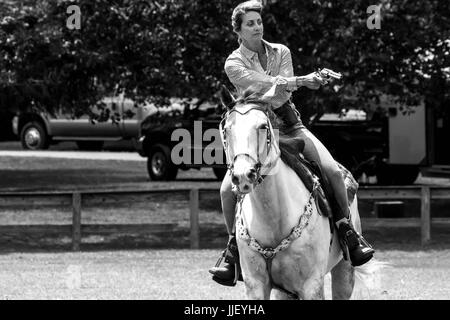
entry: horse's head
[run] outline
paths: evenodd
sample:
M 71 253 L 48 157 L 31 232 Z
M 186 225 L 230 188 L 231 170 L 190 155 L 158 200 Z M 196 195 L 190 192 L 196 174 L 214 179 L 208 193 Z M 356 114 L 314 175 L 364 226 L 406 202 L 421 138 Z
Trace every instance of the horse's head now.
M 268 174 L 273 167 L 279 157 L 280 152 L 278 146 L 278 121 L 271 109 L 270 102 L 261 92 L 254 88 L 252 88 L 243 93 L 237 100 L 233 98 L 230 92 L 226 89 L 222 89 L 221 96 L 222 104 L 226 106 L 227 110 L 220 126 L 220 130 L 223 144 L 227 159 L 227 164 L 232 176 L 232 182 L 237 188 L 239 192 L 245 194 L 251 192 L 262 176 Z

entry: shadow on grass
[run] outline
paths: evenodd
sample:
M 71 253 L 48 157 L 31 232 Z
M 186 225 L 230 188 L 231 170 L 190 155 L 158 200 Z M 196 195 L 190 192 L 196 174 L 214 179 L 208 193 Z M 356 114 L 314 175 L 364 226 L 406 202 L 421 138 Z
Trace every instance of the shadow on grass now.
M 129 234 L 119 234 L 97 235 L 93 234 L 83 235 L 81 251 L 85 252 L 127 250 L 184 249 L 190 249 L 189 229 L 185 228 L 169 232 L 145 235 Z M 376 250 L 395 250 L 411 252 L 416 251 L 441 250 L 450 249 L 450 234 L 446 228 L 436 227 L 432 229 L 432 241 L 423 247 L 420 241 L 420 231 L 416 228 L 380 228 L 376 230 L 367 230 L 364 234 L 365 238 L 371 243 Z M 39 252 L 43 253 L 66 252 L 72 252 L 71 239 L 66 235 L 29 235 L 25 236 L 2 234 L 0 238 L 0 253 L 4 254 L 20 252 Z M 225 248 L 228 237 L 224 226 L 216 224 L 201 225 L 200 240 L 200 249 L 217 249 L 217 256 Z

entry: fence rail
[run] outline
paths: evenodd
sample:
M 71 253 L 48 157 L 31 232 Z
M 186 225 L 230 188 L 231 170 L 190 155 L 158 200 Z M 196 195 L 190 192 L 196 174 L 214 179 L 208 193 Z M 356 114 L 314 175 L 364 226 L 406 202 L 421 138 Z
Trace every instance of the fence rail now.
M 26 228 L 28 232 L 54 234 L 60 232 L 71 232 L 72 238 L 72 250 L 79 251 L 83 233 L 127 232 L 141 233 L 162 232 L 170 230 L 176 227 L 176 223 L 161 224 L 91 225 L 82 224 L 82 206 L 105 205 L 146 201 L 153 202 L 178 203 L 182 202 L 189 205 L 190 229 L 190 247 L 194 249 L 199 248 L 200 238 L 199 205 L 203 197 L 209 193 L 219 197 L 219 191 L 215 189 L 194 189 L 174 189 L 127 191 L 108 190 L 98 191 L 50 192 L 0 192 L 0 207 L 29 206 L 53 206 L 72 207 L 72 225 L 64 225 L 0 226 L 0 232 L 21 233 Z M 421 218 L 362 218 L 363 226 L 371 228 L 382 227 L 421 227 L 421 242 L 423 246 L 431 240 L 431 224 L 450 225 L 450 218 L 431 218 L 430 205 L 432 200 L 441 199 L 450 199 L 450 187 L 432 186 L 387 187 L 361 186 L 358 192 L 358 199 L 380 200 L 419 199 L 421 203 Z

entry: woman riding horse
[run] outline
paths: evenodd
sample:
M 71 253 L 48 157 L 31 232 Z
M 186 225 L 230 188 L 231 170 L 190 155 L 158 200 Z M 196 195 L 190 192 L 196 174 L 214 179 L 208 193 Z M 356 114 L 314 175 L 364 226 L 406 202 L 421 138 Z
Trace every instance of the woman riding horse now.
M 220 125 L 221 137 L 233 183 L 239 196 L 236 215 L 236 238 L 240 256 L 239 263 L 248 299 L 298 299 L 305 300 L 325 298 L 324 283 L 326 274 L 331 273 L 331 291 L 333 299 L 350 299 L 353 295 L 355 287 L 367 287 L 371 280 L 362 275 L 370 275 L 375 269 L 367 264 L 361 269 L 352 267 L 349 261 L 344 260 L 337 234 L 332 232 L 328 216 L 322 214 L 317 201 L 321 187 L 316 178 L 303 180 L 295 171 L 296 165 L 293 161 L 302 161 L 299 154 L 285 153 L 286 143 L 278 140 L 277 132 L 281 124 L 271 107 L 275 86 L 264 94 L 264 89 L 252 86 L 235 100 L 227 90 L 222 90 L 222 103 L 228 109 Z M 351 218 L 351 223 L 360 234 L 362 232 L 357 205 L 357 196 L 349 192 Z
M 234 10 L 232 16 L 232 24 L 234 32 L 238 35 L 239 47 L 227 59 L 225 63 L 225 72 L 232 83 L 240 94 L 253 85 L 257 84 L 270 86 L 277 84 L 276 96 L 271 100 L 273 110 L 285 125 L 279 129 L 282 133 L 291 137 L 300 137 L 305 143 L 303 154 L 306 159 L 319 164 L 325 178 L 331 186 L 339 208 L 333 215 L 334 221 L 340 238 L 347 246 L 352 266 L 358 266 L 364 264 L 373 257 L 374 251 L 353 228 L 349 221 L 349 206 L 346 188 L 341 171 L 332 156 L 326 148 L 302 123 L 294 105 L 290 100 L 292 92 L 302 86 L 315 90 L 328 82 L 317 73 L 313 73 L 303 76 L 294 76 L 291 54 L 289 49 L 281 44 L 269 43 L 263 39 L 262 4 L 257 1 L 247 1 L 238 5 Z M 232 178 L 230 174 L 226 174 L 221 186 L 220 192 L 224 217 L 229 237 L 225 260 L 226 264 L 222 267 L 216 266 L 210 269 L 214 280 L 221 284 L 231 286 L 235 286 L 235 264 L 239 259 L 234 230 L 235 211 L 237 200 L 236 196 L 232 190 Z

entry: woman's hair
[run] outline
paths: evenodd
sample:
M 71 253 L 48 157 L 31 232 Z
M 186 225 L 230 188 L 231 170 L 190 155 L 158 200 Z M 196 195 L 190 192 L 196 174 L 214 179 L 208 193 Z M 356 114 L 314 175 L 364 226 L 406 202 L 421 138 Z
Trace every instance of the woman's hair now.
M 254 11 L 260 14 L 261 14 L 263 7 L 263 6 L 259 1 L 255 0 L 251 0 L 239 4 L 233 11 L 231 21 L 232 19 L 232 23 L 233 31 L 236 32 L 240 31 L 243 19 L 243 17 L 246 13 L 250 11 Z

